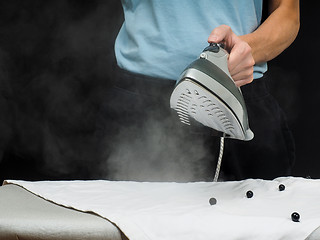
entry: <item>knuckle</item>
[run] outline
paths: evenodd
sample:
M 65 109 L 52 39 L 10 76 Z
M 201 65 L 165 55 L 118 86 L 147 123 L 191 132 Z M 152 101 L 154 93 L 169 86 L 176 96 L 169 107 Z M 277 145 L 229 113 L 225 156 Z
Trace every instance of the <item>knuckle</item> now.
M 231 27 L 227 25 L 223 24 L 225 25 L 222 25 L 226 30 L 231 31 Z
M 214 30 L 213 28 L 212 34 L 218 34 L 222 31 L 221 30 L 220 28 L 215 28 Z
M 255 60 L 254 62 L 253 58 L 248 58 L 244 60 L 243 63 L 243 68 L 249 71 L 253 71 L 253 68 L 255 64 Z
M 253 82 L 254 78 L 253 80 L 253 75 L 248 79 L 248 83 L 249 83 Z
M 253 76 L 254 70 L 253 66 L 250 71 L 250 75 Z
M 252 50 L 252 49 L 248 43 L 244 41 L 240 41 L 242 42 L 239 42 L 239 46 L 240 46 L 243 52 L 243 53 L 247 54 L 251 54 Z
M 252 57 L 249 63 L 251 66 L 253 66 L 255 65 L 255 60 L 252 58 L 254 57 Z M 253 67 L 252 67 L 252 71 L 253 71 Z
M 248 78 L 252 78 L 250 77 L 253 76 L 253 68 L 249 68 L 246 73 L 248 74 L 246 75 Z
M 245 79 L 251 79 L 253 76 L 253 69 L 249 69 L 245 71 L 243 76 L 244 76 Z
M 232 32 L 231 27 L 227 25 L 223 24 L 224 25 L 221 25 L 215 29 L 219 29 L 217 30 L 221 31 L 229 33 Z
M 243 41 L 242 44 L 244 46 L 242 46 L 244 50 L 245 53 L 247 54 L 251 54 L 252 50 L 250 46 L 247 42 Z
M 234 50 L 244 57 L 246 57 L 251 54 L 251 49 L 247 44 L 246 42 L 242 41 L 240 42 L 239 42 L 234 46 Z

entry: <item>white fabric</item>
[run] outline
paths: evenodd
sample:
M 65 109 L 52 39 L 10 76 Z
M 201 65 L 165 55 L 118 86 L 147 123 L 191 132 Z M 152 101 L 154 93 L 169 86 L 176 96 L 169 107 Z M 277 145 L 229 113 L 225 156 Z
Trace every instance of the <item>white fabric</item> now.
M 175 183 L 128 182 L 96 181 L 50 181 L 32 182 L 9 180 L 4 182 L 20 185 L 35 194 L 61 205 L 84 211 L 92 211 L 109 220 L 118 226 L 130 240 L 189 240 L 218 239 L 229 240 L 238 239 L 253 240 L 276 239 L 301 240 L 307 238 L 320 224 L 320 180 L 315 180 L 291 177 L 279 178 L 272 181 L 250 179 L 242 181 L 220 182 Z M 292 222 L 291 217 L 292 212 L 297 212 L 301 215 L 300 222 Z M 211 206 L 208 201 L 212 197 L 217 198 L 217 204 Z M 251 198 L 247 198 L 246 193 L 250 189 L 255 195 Z M 286 188 L 283 192 L 278 190 L 279 184 L 284 184 Z

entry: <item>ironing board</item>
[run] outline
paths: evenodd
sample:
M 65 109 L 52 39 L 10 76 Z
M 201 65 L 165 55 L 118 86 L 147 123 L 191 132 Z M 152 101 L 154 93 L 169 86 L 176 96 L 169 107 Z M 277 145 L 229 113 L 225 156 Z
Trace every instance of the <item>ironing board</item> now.
M 25 189 L 17 185 L 12 184 L 8 184 L 0 187 L 0 239 L 13 240 L 19 239 L 30 240 L 36 239 L 39 240 L 68 240 L 75 239 L 84 240 L 88 239 L 93 240 L 127 240 L 127 238 L 123 235 L 119 229 L 107 220 L 92 213 L 85 213 L 73 209 L 62 207 L 37 196 Z M 316 240 L 320 239 L 320 228 L 318 228 L 305 240 Z
M 16 185 L 9 184 L 0 187 L 0 239 L 11 240 L 23 239 L 24 240 L 70 240 L 74 239 L 81 240 L 122 240 L 126 239 L 118 229 L 109 221 L 91 213 L 85 213 L 72 209 L 65 208 L 45 200 Z

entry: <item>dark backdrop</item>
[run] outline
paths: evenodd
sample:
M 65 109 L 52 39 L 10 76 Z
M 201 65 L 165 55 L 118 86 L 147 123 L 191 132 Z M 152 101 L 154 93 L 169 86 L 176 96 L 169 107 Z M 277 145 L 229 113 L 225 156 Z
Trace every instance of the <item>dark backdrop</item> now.
M 104 177 L 105 148 L 112 140 L 100 132 L 99 112 L 106 97 L 104 93 L 112 83 L 112 77 L 114 62 L 113 43 L 122 22 L 122 12 L 120 1 L 114 0 L 103 1 L 93 0 L 80 1 L 70 0 L 45 1 L 40 0 L 0 0 L 0 180 L 9 179 L 41 180 L 46 179 L 91 179 Z M 317 42 L 317 35 L 314 31 L 316 13 L 314 6 L 301 3 L 301 30 L 294 44 L 277 58 L 269 63 L 269 71 L 275 78 L 269 87 L 287 114 L 289 123 L 295 138 L 297 150 L 297 158 L 294 172 L 294 176 L 309 176 L 313 178 L 320 178 L 320 163 L 318 159 L 318 138 L 320 131 L 317 125 L 320 116 L 318 112 L 320 100 L 316 56 L 320 54 Z

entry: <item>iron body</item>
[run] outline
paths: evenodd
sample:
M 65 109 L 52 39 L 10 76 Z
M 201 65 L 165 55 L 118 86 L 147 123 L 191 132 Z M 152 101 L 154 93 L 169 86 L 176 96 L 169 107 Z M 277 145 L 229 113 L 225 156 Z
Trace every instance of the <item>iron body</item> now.
M 200 57 L 189 65 L 181 74 L 170 99 L 170 104 L 171 108 L 175 109 L 182 123 L 189 125 L 192 124 L 191 118 L 210 128 L 222 133 L 224 137 L 232 138 L 242 140 L 251 140 L 254 135 L 249 126 L 248 117 L 245 103 L 240 89 L 235 84 L 228 70 L 227 62 L 228 54 L 219 44 L 210 44 L 200 55 Z

